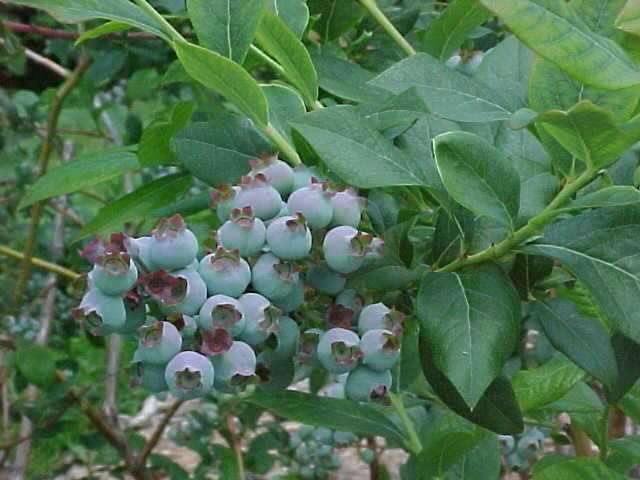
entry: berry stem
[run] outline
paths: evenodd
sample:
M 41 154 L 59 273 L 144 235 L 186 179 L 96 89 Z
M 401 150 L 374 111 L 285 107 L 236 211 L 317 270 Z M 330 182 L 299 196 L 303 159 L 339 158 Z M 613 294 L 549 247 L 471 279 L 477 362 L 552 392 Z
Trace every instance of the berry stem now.
M 400 395 L 390 392 L 389 395 L 392 405 L 398 415 L 408 437 L 406 440 L 406 447 L 412 454 L 417 455 L 422 451 L 422 444 L 416 432 L 412 422 L 408 415 L 404 406 L 402 398 Z
M 30 257 L 29 262 L 33 265 L 44 270 L 55 273 L 75 281 L 82 276 L 78 273 L 54 263 L 35 257 Z M 2 255 L 19 260 L 24 260 L 26 256 L 25 254 L 4 245 L 0 245 L 0 255 Z
M 302 162 L 294 147 L 289 143 L 287 139 L 276 130 L 270 122 L 268 125 L 262 127 L 265 134 L 285 156 L 289 163 L 293 166 L 300 165 Z
M 159 22 L 163 26 L 166 33 L 170 36 L 173 41 L 180 42 L 186 42 L 185 38 L 158 12 L 145 0 L 134 0 L 134 4 L 135 3 L 150 16 Z
M 416 55 L 416 51 L 395 27 L 380 8 L 377 4 L 376 0 L 359 0 L 362 5 L 395 42 L 401 47 L 408 56 Z

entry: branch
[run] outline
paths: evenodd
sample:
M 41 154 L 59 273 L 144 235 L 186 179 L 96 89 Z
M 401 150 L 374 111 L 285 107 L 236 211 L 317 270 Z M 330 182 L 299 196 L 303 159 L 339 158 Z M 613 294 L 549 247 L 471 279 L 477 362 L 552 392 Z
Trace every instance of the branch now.
M 144 469 L 148 457 L 161 439 L 164 432 L 170 421 L 184 402 L 184 400 L 178 400 L 172 404 L 172 405 L 166 413 L 160 424 L 158 425 L 141 452 L 138 456 L 137 463 L 137 467 L 140 469 Z
M 48 28 L 35 25 L 9 21 L 4 21 L 3 23 L 6 28 L 11 31 L 21 33 L 28 33 L 35 34 L 50 38 L 73 40 L 79 39 L 80 34 L 71 31 Z M 127 32 L 125 37 L 129 40 L 151 40 L 158 39 L 158 37 L 151 34 L 140 32 Z M 119 34 L 111 34 L 100 38 L 121 38 Z
M 31 257 L 29 261 L 33 265 L 46 271 L 53 272 L 70 279 L 70 280 L 75 281 L 79 279 L 82 275 L 72 270 L 66 268 L 54 263 L 35 257 Z M 2 255 L 19 260 L 25 260 L 25 254 L 4 245 L 0 245 L 0 255 Z
M 26 57 L 36 63 L 45 67 L 63 78 L 67 78 L 71 73 L 69 70 L 50 59 L 26 47 L 22 47 L 24 51 Z M 0 37 L 0 45 L 5 45 L 5 40 Z
M 65 99 L 77 85 L 90 64 L 89 57 L 82 53 L 77 65 L 72 73 L 57 91 L 48 116 L 47 125 L 47 131 L 38 160 L 39 177 L 44 175 L 47 170 L 50 156 L 52 152 L 59 118 Z M 21 300 L 31 272 L 31 260 L 36 240 L 38 228 L 43 208 L 42 202 L 36 202 L 31 209 L 31 221 L 28 236 L 26 240 L 20 274 L 16 282 L 14 293 L 14 308 L 18 306 Z

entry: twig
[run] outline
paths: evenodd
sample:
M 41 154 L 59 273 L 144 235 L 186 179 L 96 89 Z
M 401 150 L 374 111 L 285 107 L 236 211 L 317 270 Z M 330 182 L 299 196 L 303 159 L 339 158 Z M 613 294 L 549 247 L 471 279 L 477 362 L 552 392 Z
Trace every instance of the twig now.
M 40 65 L 50 70 L 63 78 L 67 78 L 71 73 L 69 70 L 50 59 L 26 47 L 21 47 L 24 49 L 24 53 L 27 58 Z M 0 37 L 0 45 L 5 45 L 5 40 Z
M 581 457 L 589 457 L 593 456 L 593 452 L 591 440 L 585 432 L 573 422 L 568 426 L 568 433 L 573 443 L 576 452 L 576 456 Z
M 72 270 L 66 268 L 54 263 L 35 257 L 31 257 L 29 260 L 32 265 L 47 271 L 59 274 L 74 281 L 79 279 L 82 275 Z M 4 245 L 0 245 L 0 255 L 2 255 L 19 260 L 23 260 L 26 258 L 25 254 Z
M 76 86 L 89 66 L 89 57 L 83 53 L 80 57 L 77 65 L 72 73 L 57 91 L 48 116 L 47 125 L 47 131 L 38 160 L 39 176 L 44 175 L 47 170 L 50 156 L 52 152 L 59 118 L 65 100 L 69 94 Z M 31 209 L 31 221 L 27 238 L 25 243 L 24 256 L 14 292 L 14 308 L 17 308 L 21 300 L 31 272 L 31 259 L 34 248 L 43 207 L 42 202 L 36 202 Z
M 226 424 L 229 436 L 230 443 L 233 450 L 235 454 L 238 471 L 238 476 L 239 480 L 245 480 L 244 461 L 241 442 L 237 434 L 238 434 L 237 429 L 235 423 L 235 419 L 233 415 L 226 415 Z
M 146 464 L 147 459 L 162 437 L 164 431 L 173 417 L 184 402 L 184 400 L 178 400 L 174 402 L 166 413 L 161 422 L 156 428 L 142 450 L 137 459 L 137 467 L 140 469 L 144 469 Z
M 9 21 L 3 21 L 5 28 L 14 32 L 35 34 L 50 38 L 73 40 L 79 39 L 80 33 L 64 30 L 54 29 L 35 25 Z M 127 32 L 126 35 L 127 40 L 150 40 L 159 39 L 155 35 L 142 32 Z M 120 34 L 111 34 L 100 38 L 119 38 Z

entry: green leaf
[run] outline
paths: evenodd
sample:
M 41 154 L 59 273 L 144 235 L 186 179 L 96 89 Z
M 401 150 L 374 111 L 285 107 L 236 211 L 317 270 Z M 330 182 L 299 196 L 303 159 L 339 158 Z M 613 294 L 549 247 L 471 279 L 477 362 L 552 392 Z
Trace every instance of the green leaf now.
M 356 273 L 349 278 L 349 285 L 354 288 L 364 288 L 376 291 L 381 291 L 385 292 L 405 289 L 410 285 L 418 280 L 420 276 L 418 273 L 403 266 L 397 265 L 389 265 L 371 270 Z
M 435 159 L 440 177 L 449 194 L 461 205 L 479 215 L 484 215 L 513 230 L 515 220 L 518 214 L 520 199 L 520 179 L 518 173 L 502 153 L 476 135 L 464 132 L 452 132 L 440 135 L 434 139 Z
M 368 125 L 366 119 L 358 116 L 354 107 L 348 106 L 337 106 L 310 113 L 301 119 L 291 123 L 292 128 L 305 138 L 327 166 L 337 175 L 345 181 L 357 187 L 366 188 L 400 185 L 421 185 L 425 183 L 416 165 L 419 160 L 410 158 L 383 136 Z
M 320 34 L 324 43 L 337 38 L 354 26 L 363 17 L 365 12 L 358 2 L 353 0 L 308 0 L 309 9 L 312 15 L 319 15 L 319 18 L 314 25 L 314 29 Z
M 145 129 L 140 140 L 138 151 L 138 158 L 142 166 L 147 167 L 158 165 L 169 164 L 175 162 L 175 155 L 170 147 L 171 141 L 176 132 L 185 127 L 192 115 L 195 109 L 195 104 L 191 102 L 180 102 L 175 104 L 168 119 L 155 122 Z
M 527 47 L 514 36 L 510 35 L 495 47 L 487 52 L 478 68 L 474 74 L 475 78 L 493 90 L 500 91 L 508 102 L 509 109 L 513 111 L 526 106 L 528 102 L 529 75 L 533 61 L 534 55 Z
M 433 21 L 421 39 L 422 50 L 442 61 L 447 60 L 463 43 L 469 34 L 488 19 L 490 13 L 476 0 L 453 0 L 444 12 Z
M 269 122 L 267 101 L 260 87 L 250 74 L 239 65 L 223 56 L 209 50 L 187 42 L 174 43 L 175 50 L 187 73 L 200 83 L 222 95 L 231 102 L 241 111 L 254 120 L 258 125 L 266 126 Z
M 640 254 L 640 243 L 636 241 L 640 234 L 640 206 L 625 206 L 604 208 L 588 211 L 582 214 L 548 226 L 541 240 L 524 248 L 526 252 L 555 258 L 576 275 L 589 290 L 595 302 L 611 324 L 613 328 L 640 343 L 640 310 L 635 299 L 640 297 L 640 264 L 635 261 L 636 255 Z
M 548 111 L 539 115 L 537 121 L 545 124 L 545 129 L 565 148 L 573 155 L 586 163 L 589 167 L 605 167 L 616 161 L 624 152 L 640 139 L 640 116 L 622 125 L 616 124 L 613 114 L 609 111 L 595 105 L 590 100 L 584 100 L 567 111 Z
M 187 0 L 187 5 L 189 16 L 201 45 L 238 63 L 242 63 L 254 38 L 255 33 L 263 13 L 264 0 L 245 0 L 240 2 L 231 0 Z
M 76 40 L 75 45 L 78 45 L 88 40 L 95 39 L 103 36 L 126 31 L 131 29 L 131 25 L 122 22 L 110 21 L 92 29 L 88 30 L 81 34 L 79 38 Z
M 634 205 L 640 203 L 640 190 L 630 186 L 615 185 L 580 196 L 566 207 L 567 210 L 608 207 Z
M 404 441 L 404 435 L 400 428 L 383 413 L 381 409 L 371 404 L 365 404 L 346 400 L 323 397 L 296 391 L 282 390 L 284 391 L 255 393 L 246 400 L 271 411 L 275 414 L 289 419 L 311 425 L 321 426 L 337 430 L 349 431 L 366 435 L 379 435 L 402 445 Z
M 331 55 L 323 51 L 323 53 L 312 55 L 312 59 L 318 74 L 320 87 L 327 92 L 338 97 L 356 102 L 375 102 L 388 95 L 386 91 L 366 84 L 375 77 L 375 74 L 348 60 Z
M 50 386 L 55 382 L 56 362 L 59 356 L 51 348 L 20 340 L 18 343 L 16 351 L 15 365 L 18 370 L 29 382 L 39 387 L 44 388 Z
M 617 380 L 618 374 L 615 353 L 611 343 L 609 332 L 597 318 L 584 315 L 577 309 L 575 304 L 569 300 L 559 298 L 543 302 L 534 303 L 532 309 L 532 315 L 540 322 L 548 339 L 555 348 L 567 356 L 581 368 L 610 388 Z
M 136 190 L 101 208 L 94 219 L 85 225 L 75 240 L 79 240 L 95 234 L 115 231 L 127 222 L 147 217 L 152 212 L 175 200 L 189 189 L 192 182 L 191 176 L 182 174 L 174 174 L 159 178 L 148 183 Z
M 306 0 L 265 0 L 268 9 L 283 19 L 290 29 L 296 34 L 298 38 L 301 38 L 306 28 L 309 18 L 309 9 L 305 1 Z
M 526 413 L 540 408 L 560 399 L 569 392 L 574 385 L 585 377 L 585 372 L 564 357 L 558 356 L 539 367 L 532 369 L 519 371 L 512 380 L 513 387 L 521 409 Z
M 141 29 L 168 40 L 168 36 L 164 32 L 164 27 L 154 18 L 150 16 L 140 8 L 127 0 L 11 0 L 12 4 L 28 6 L 44 10 L 63 23 L 79 23 L 98 18 L 125 23 L 137 28 Z
M 463 419 L 452 412 L 447 412 L 433 420 L 421 437 L 423 449 L 415 458 L 415 466 L 416 472 L 420 472 L 420 478 L 440 478 L 477 445 L 491 435 L 484 430 Z
M 626 473 L 640 463 L 640 436 L 635 436 L 616 439 L 608 443 L 609 449 L 609 453 L 606 460 L 607 466 L 621 473 Z
M 46 174 L 38 179 L 21 200 L 19 208 L 23 208 L 44 199 L 78 191 L 118 177 L 129 171 L 140 168 L 135 154 L 124 149 L 111 149 L 106 151 L 87 153 L 72 161 L 51 170 Z
M 594 458 L 574 458 L 547 465 L 543 463 L 534 465 L 533 477 L 535 480 L 624 480 L 625 477 L 612 470 L 599 460 Z
M 417 300 L 417 309 L 421 322 L 421 334 L 434 354 L 434 366 L 450 380 L 471 410 L 475 407 L 491 383 L 501 372 L 504 364 L 511 355 L 517 342 L 520 322 L 520 304 L 516 291 L 504 273 L 496 265 L 488 265 L 481 268 L 460 273 L 430 273 L 421 282 Z
M 618 41 L 622 34 L 616 28 L 615 23 L 618 16 L 627 2 L 627 0 L 572 0 L 572 6 L 574 10 L 588 26 L 594 32 Z
M 615 26 L 619 29 L 634 35 L 640 35 L 640 6 L 637 2 L 631 1 L 627 1 L 624 7 L 620 12 L 615 21 Z
M 261 155 L 270 151 L 270 146 L 258 133 L 248 119 L 225 112 L 216 115 L 210 121 L 193 122 L 184 129 L 176 134 L 172 142 L 178 161 L 196 177 L 208 184 L 214 186 L 225 183 L 233 183 L 250 170 L 249 160 L 257 158 Z
M 485 435 L 484 439 L 479 442 L 473 449 L 465 454 L 462 460 L 452 467 L 444 478 L 447 480 L 475 480 L 480 478 L 490 480 L 495 480 L 499 478 L 501 467 L 501 450 L 499 441 L 497 435 Z
M 292 144 L 291 129 L 289 123 L 304 116 L 306 112 L 305 106 L 303 100 L 295 90 L 283 85 L 270 84 L 272 85 L 263 85 L 262 88 L 269 105 L 269 114 L 271 125 L 275 128 Z
M 617 368 L 619 373 L 616 384 L 605 390 L 606 398 L 611 403 L 616 403 L 627 393 L 640 377 L 640 364 L 636 361 L 640 355 L 640 344 L 632 340 L 621 334 L 614 334 L 611 341 L 615 353 Z
M 517 36 L 530 48 L 543 57 L 551 61 L 577 79 L 587 84 L 613 90 L 634 86 L 640 83 L 640 72 L 621 47 L 611 40 L 592 31 L 580 18 L 567 2 L 552 0 L 480 0 L 482 4 L 501 18 L 513 33 Z
M 256 39 L 259 45 L 281 65 L 285 76 L 289 82 L 299 90 L 308 105 L 314 104 L 318 96 L 318 81 L 316 72 L 307 49 L 280 17 L 270 12 L 265 12 L 256 34 Z
M 492 89 L 472 78 L 449 68 L 429 55 L 425 54 L 418 54 L 397 63 L 368 83 L 397 94 L 412 88 L 418 93 L 428 106 L 432 113 L 451 120 L 465 122 L 488 122 L 504 120 L 508 119 L 512 113 L 509 107 L 511 102 Z

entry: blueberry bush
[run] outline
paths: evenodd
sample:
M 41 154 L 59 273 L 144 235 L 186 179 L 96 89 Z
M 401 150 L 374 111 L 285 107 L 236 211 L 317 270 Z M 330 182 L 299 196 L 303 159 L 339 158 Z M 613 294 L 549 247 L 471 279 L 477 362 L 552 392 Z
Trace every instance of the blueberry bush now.
M 630 0 L 6 0 L 0 18 L 0 280 L 0 478 L 170 478 L 279 479 L 588 480 L 640 478 L 640 164 L 640 6 Z

